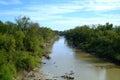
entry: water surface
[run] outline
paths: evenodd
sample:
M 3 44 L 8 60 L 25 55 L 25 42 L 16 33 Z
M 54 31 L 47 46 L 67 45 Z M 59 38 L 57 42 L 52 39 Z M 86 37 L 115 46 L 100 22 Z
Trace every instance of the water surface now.
M 72 48 L 68 46 L 66 42 L 64 37 L 60 37 L 60 39 L 54 43 L 53 48 L 52 46 L 51 55 L 50 53 L 51 59 L 49 60 L 45 59 L 42 61 L 46 63 L 47 64 L 43 64 L 40 70 L 45 74 L 46 74 L 48 78 L 57 78 L 57 80 L 66 80 L 62 78 L 60 76 L 64 75 L 66 73 L 70 73 L 72 70 L 74 73 L 75 79 L 73 80 L 120 80 L 120 70 L 119 66 L 117 66 L 111 63 L 107 62 L 106 62 L 95 57 L 85 52 L 78 50 Z

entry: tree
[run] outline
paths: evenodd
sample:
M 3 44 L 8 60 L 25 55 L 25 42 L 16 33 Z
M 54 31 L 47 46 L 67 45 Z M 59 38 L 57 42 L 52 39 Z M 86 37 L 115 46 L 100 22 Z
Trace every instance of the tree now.
M 16 21 L 18 28 L 24 30 L 28 27 L 29 27 L 29 22 L 30 18 L 25 16 L 21 17 L 16 18 Z
M 22 32 L 24 31 L 18 30 L 19 31 L 15 32 L 14 37 L 15 35 L 16 46 L 16 50 L 23 50 L 24 49 L 24 45 L 23 40 L 24 42 L 25 34 Z
M 79 26 L 73 29 L 71 29 L 64 32 L 66 33 L 64 33 L 66 38 L 70 44 L 71 43 L 74 46 L 78 48 L 80 48 L 86 51 L 97 53 L 95 54 L 100 57 L 105 58 L 112 60 L 116 62 L 117 60 L 119 63 L 120 59 L 120 44 L 119 42 L 120 38 L 119 25 L 117 28 L 117 25 L 114 29 L 113 26 L 113 24 L 106 23 L 105 25 L 100 25 L 100 24 L 95 28 L 90 28 L 90 27 L 85 25 L 83 26 Z

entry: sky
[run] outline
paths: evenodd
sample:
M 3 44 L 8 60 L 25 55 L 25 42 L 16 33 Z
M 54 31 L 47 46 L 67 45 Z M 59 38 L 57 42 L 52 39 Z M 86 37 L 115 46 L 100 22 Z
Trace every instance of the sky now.
M 67 30 L 73 28 L 77 26 L 85 25 L 100 24 L 104 24 L 107 22 L 112 23 L 115 25 L 120 25 L 120 0 L 0 0 L 0 20 L 4 22 L 9 21 L 10 21 L 14 22 L 17 17 L 21 16 L 25 16 L 30 17 L 31 21 L 36 22 L 40 24 L 40 26 L 43 26 L 48 27 L 54 30 L 61 30 L 59 31 Z

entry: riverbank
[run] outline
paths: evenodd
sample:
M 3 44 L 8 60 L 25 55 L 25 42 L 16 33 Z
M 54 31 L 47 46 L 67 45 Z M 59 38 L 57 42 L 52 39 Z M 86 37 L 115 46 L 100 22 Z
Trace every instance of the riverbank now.
M 88 50 L 78 47 L 74 46 L 73 43 L 68 40 L 67 39 L 68 42 L 67 43 L 71 48 L 75 48 L 76 49 L 87 53 L 88 54 L 95 56 L 95 57 L 107 62 L 113 63 L 114 64 L 120 66 L 120 61 L 116 60 L 113 59 L 108 57 L 102 56 L 97 54 L 97 52 L 93 51 L 89 51 L 89 49 L 86 49 Z
M 114 79 L 119 80 L 120 78 L 119 73 L 120 75 L 120 68 L 117 66 L 111 63 L 107 62 L 106 62 L 95 57 L 83 51 L 80 51 L 73 48 L 68 45 L 67 45 L 66 41 L 64 37 L 60 37 L 60 39 L 54 43 L 52 48 L 50 56 L 52 58 L 48 60 L 49 59 L 43 59 L 44 64 L 38 69 L 44 73 L 42 74 L 45 74 L 47 79 L 55 80 L 53 79 L 60 80 L 67 80 L 68 77 L 71 72 L 72 72 L 75 74 L 71 76 L 74 77 L 74 80 L 116 80 Z
M 113 27 L 113 24 L 106 23 L 105 25 L 97 25 L 97 26 L 93 28 L 88 25 L 85 25 L 77 27 L 73 29 L 68 30 L 64 32 L 64 35 L 68 42 L 72 43 L 72 45 L 73 45 L 77 48 L 79 48 L 83 50 L 92 54 L 93 52 L 95 55 L 96 56 L 107 61 L 114 63 L 118 65 L 120 65 L 120 47 L 119 40 L 120 42 L 120 37 L 119 33 L 120 34 L 118 30 L 119 26 Z
M 120 66 L 120 62 L 119 61 L 108 57 L 103 57 L 96 54 L 98 53 L 94 52 L 91 52 L 83 50 L 84 51 L 100 59 L 108 62 L 113 63 L 119 66 Z
M 43 73 L 39 71 L 39 67 L 37 68 L 36 68 L 32 71 L 31 71 L 28 73 L 27 74 L 22 80 L 45 80 L 46 78 L 44 73 L 43 75 Z
M 88 50 L 78 47 L 74 46 L 71 41 L 70 43 L 67 39 L 68 43 L 68 45 L 71 46 L 71 47 L 82 51 L 92 55 L 96 57 L 97 58 L 101 59 L 101 60 L 105 61 L 116 64 L 116 65 L 120 66 L 120 62 L 119 61 L 109 57 L 98 55 L 98 53 L 94 51 L 89 51 L 89 49 L 86 49 Z M 99 52 L 99 54 L 100 54 L 100 53 Z
M 19 77 L 19 79 L 17 80 L 46 80 L 46 75 L 42 73 L 39 69 L 41 66 L 41 64 L 45 64 L 41 61 L 42 60 L 47 57 L 44 56 L 51 54 L 49 53 L 51 53 L 51 49 L 53 45 L 54 42 L 59 39 L 59 36 L 56 36 L 48 42 L 46 42 L 45 46 L 44 44 L 45 48 L 45 54 L 41 57 L 43 58 L 38 62 L 40 62 L 38 66 L 32 70 L 28 71 L 30 72 L 25 71 L 21 71 Z

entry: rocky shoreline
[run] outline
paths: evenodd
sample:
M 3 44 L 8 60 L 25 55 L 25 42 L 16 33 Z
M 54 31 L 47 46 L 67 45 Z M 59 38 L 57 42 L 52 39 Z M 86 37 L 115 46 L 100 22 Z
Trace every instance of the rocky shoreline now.
M 50 77 L 42 73 L 42 72 L 38 70 L 36 71 L 32 71 L 27 74 L 22 80 L 58 80 L 59 78 L 67 80 L 74 80 L 74 73 L 65 73 L 64 75 L 60 76 L 58 76 Z
M 31 71 L 22 79 L 25 80 L 46 80 L 45 74 L 44 74 L 37 69 L 33 71 Z

